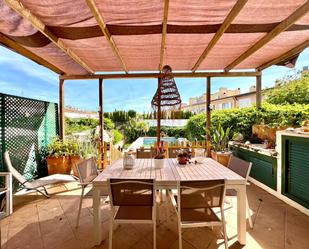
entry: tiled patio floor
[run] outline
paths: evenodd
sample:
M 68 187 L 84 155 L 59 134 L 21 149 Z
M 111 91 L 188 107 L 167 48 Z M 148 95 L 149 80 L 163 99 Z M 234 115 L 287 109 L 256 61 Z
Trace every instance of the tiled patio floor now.
M 101 246 L 95 247 L 92 232 L 92 216 L 91 199 L 85 199 L 79 228 L 75 229 L 76 216 L 80 191 L 74 183 L 72 184 L 62 185 L 49 189 L 50 192 L 58 192 L 48 199 L 36 194 L 31 194 L 15 197 L 15 209 L 13 215 L 1 221 L 2 249 L 73 249 L 108 248 L 108 232 L 109 208 L 107 203 L 102 207 L 102 220 L 104 227 L 104 240 Z M 226 211 L 227 227 L 229 242 L 229 248 L 244 248 L 253 249 L 257 248 L 272 249 L 309 249 L 309 217 L 282 202 L 256 186 L 252 185 L 248 187 L 249 204 L 253 214 L 254 229 L 252 231 L 247 223 L 247 245 L 243 247 L 237 243 L 236 214 L 236 200 L 232 199 L 234 203 L 231 209 L 229 204 Z M 123 225 L 115 228 L 113 248 L 130 249 L 152 249 L 152 227 L 147 225 Z M 176 217 L 168 200 L 159 204 L 159 219 L 157 227 L 157 249 L 178 248 L 178 241 Z M 225 248 L 218 229 L 213 231 L 207 228 L 183 229 L 183 249 Z

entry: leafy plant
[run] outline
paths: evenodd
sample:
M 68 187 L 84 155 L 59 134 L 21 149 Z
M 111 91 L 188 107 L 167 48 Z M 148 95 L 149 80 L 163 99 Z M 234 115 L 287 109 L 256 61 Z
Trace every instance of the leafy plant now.
M 123 134 L 119 132 L 120 131 L 114 129 L 113 132 L 113 143 L 116 144 L 120 142 L 122 139 L 123 141 Z
M 148 123 L 144 122 L 134 118 L 134 119 L 132 118 L 124 125 L 123 130 L 124 128 L 125 139 L 127 143 L 131 143 L 141 136 L 145 136 L 149 129 Z
M 223 128 L 220 124 L 215 128 L 214 128 L 211 130 L 206 129 L 206 131 L 211 137 L 211 143 L 213 147 L 213 150 L 219 152 L 223 152 L 227 150 L 229 140 L 230 136 L 230 127 L 223 129 Z
M 303 75 L 290 76 L 276 81 L 276 87 L 266 92 L 266 101 L 269 103 L 279 105 L 284 105 L 297 103 L 300 104 L 309 104 L 309 74 L 301 74 Z
M 164 141 L 160 141 L 159 145 L 157 147 L 156 154 L 154 158 L 155 159 L 163 159 L 165 158 L 165 154 Z
M 309 105 L 302 105 L 298 104 L 288 105 L 275 105 L 267 103 L 263 103 L 262 108 L 258 109 L 252 107 L 237 109 L 216 110 L 212 112 L 211 121 L 212 125 L 216 127 L 219 123 L 225 130 L 228 127 L 232 127 L 234 133 L 240 133 L 244 136 L 244 140 L 249 139 L 252 135 L 252 126 L 255 124 L 263 124 L 272 127 L 281 127 L 292 126 L 294 127 L 301 126 L 303 121 L 309 119 Z M 205 129 L 206 123 L 206 117 L 205 113 L 201 113 L 190 118 L 185 128 L 185 131 L 189 140 L 198 139 L 206 135 Z
M 170 137 L 183 138 L 186 136 L 185 132 L 185 128 L 183 127 L 172 127 L 162 126 L 161 128 L 161 132 L 162 132 L 168 136 Z M 150 127 L 147 133 L 145 134 L 148 136 L 155 137 L 156 135 L 156 127 Z
M 57 157 L 66 156 L 72 156 L 79 155 L 80 151 L 79 152 L 79 147 L 77 142 L 73 140 L 70 140 L 64 141 L 57 137 L 58 138 L 53 139 L 53 140 L 48 146 L 47 151 L 49 156 Z

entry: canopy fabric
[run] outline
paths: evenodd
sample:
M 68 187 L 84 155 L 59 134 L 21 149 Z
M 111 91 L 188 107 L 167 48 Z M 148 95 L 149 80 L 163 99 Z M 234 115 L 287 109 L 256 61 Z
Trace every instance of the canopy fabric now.
M 171 66 L 174 72 L 191 70 L 235 6 L 237 0 L 171 0 L 95 0 L 91 1 L 79 0 L 20 0 L 21 6 L 42 22 L 72 54 L 66 52 L 42 33 L 36 29 L 31 20 L 27 19 L 8 6 L 13 0 L 0 0 L 0 33 L 22 47 L 56 67 L 64 74 L 71 75 L 86 75 L 94 72 L 123 72 L 125 68 L 129 71 L 158 71 L 161 58 L 163 63 Z M 206 56 L 198 66 L 196 70 L 223 70 L 227 67 L 261 39 L 268 34 L 281 22 L 290 16 L 309 1 L 303 0 L 284 1 L 280 0 L 248 0 Z M 308 12 L 301 16 L 291 25 L 275 36 L 256 51 L 235 65 L 232 69 L 254 69 L 284 54 L 303 43 L 309 40 L 309 16 Z M 103 22 L 104 32 L 88 3 L 93 1 Z M 16 47 L 4 42 L 0 36 L 0 42 L 16 52 L 21 53 Z M 167 23 L 163 22 L 166 13 Z M 166 34 L 162 34 L 166 25 Z M 163 40 L 165 47 L 161 48 Z

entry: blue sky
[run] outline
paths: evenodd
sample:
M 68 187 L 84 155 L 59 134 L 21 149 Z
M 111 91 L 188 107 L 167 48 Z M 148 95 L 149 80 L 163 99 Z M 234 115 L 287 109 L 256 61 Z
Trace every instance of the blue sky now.
M 54 102 L 58 102 L 58 75 L 47 69 L 7 49 L 0 46 L 0 92 L 20 96 Z M 123 110 L 133 109 L 141 112 L 150 110 L 150 103 L 156 89 L 157 84 L 157 80 L 153 79 L 128 79 L 120 80 L 104 80 L 104 111 Z M 81 81 L 65 81 L 65 105 L 69 105 L 78 108 L 88 110 L 98 110 L 98 80 L 85 80 Z M 295 74 L 295 71 L 301 70 L 303 66 L 309 65 L 309 49 L 306 49 L 300 56 L 297 63 L 296 69 L 292 70 L 287 68 L 274 66 L 263 71 L 262 83 L 263 88 L 273 86 L 276 79 L 281 78 L 289 74 Z M 188 102 L 189 97 L 199 96 L 205 92 L 205 79 L 195 78 L 178 78 L 176 82 L 183 102 Z M 231 89 L 240 87 L 242 92 L 248 91 L 249 87 L 255 84 L 255 77 L 244 77 L 242 78 L 212 78 L 212 92 L 216 92 L 221 87 L 227 87 Z

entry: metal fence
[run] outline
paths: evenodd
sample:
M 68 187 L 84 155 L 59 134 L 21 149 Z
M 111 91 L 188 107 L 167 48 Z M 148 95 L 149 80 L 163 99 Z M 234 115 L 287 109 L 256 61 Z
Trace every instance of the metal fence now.
M 47 170 L 39 167 L 45 167 L 40 163 L 41 157 L 41 149 L 47 146 L 53 137 L 59 134 L 58 104 L 4 94 L 0 94 L 0 171 L 6 171 L 6 166 L 4 162 L 3 154 L 5 151 L 9 151 L 13 166 L 23 175 L 28 179 L 32 179 L 36 175 L 42 175 Z M 15 182 L 14 187 L 18 186 Z

